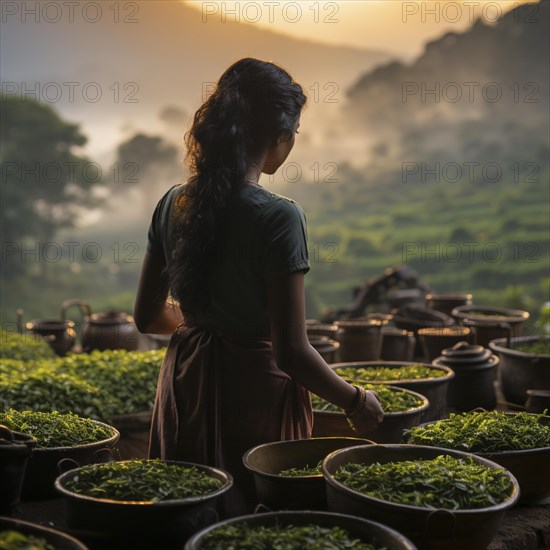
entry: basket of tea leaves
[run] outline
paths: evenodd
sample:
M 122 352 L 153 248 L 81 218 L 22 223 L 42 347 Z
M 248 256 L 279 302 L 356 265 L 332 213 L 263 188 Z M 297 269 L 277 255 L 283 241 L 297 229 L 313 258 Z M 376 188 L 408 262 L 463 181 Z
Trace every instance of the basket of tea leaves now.
M 327 483 L 327 500 L 330 511 L 367 517 L 399 530 L 422 548 L 429 550 L 446 550 L 450 548 L 462 548 L 470 550 L 484 550 L 495 534 L 506 510 L 516 503 L 519 497 L 519 486 L 514 476 L 494 462 L 469 453 L 433 447 L 408 445 L 370 445 L 338 450 L 327 457 L 322 464 L 323 474 Z
M 375 429 L 367 434 L 368 438 L 378 443 L 397 443 L 401 442 L 404 430 L 420 424 L 422 420 L 422 416 L 429 406 L 429 400 L 423 395 L 400 387 L 381 384 L 373 384 L 356 382 L 367 390 L 376 391 L 384 412 L 383 422 Z M 326 437 L 335 436 L 352 437 L 356 435 L 349 423 L 342 409 L 312 394 L 312 403 L 314 411 L 314 418 L 313 433 L 314 437 Z
M 33 449 L 28 464 L 23 487 L 23 498 L 27 500 L 36 500 L 55 497 L 54 483 L 58 473 L 58 462 L 63 459 L 71 459 L 82 465 L 105 460 L 105 456 L 98 452 L 104 449 L 112 449 L 118 440 L 120 434 L 115 428 L 101 422 L 81 417 L 71 413 L 62 414 L 56 411 L 51 412 L 19 411 L 12 408 L 0 413 L 0 423 L 15 431 L 30 435 L 36 440 L 36 445 Z
M 550 463 L 550 417 L 540 414 L 530 414 L 525 412 L 507 413 L 500 411 L 471 411 L 460 414 L 451 414 L 449 419 L 423 424 L 408 431 L 405 436 L 407 443 L 466 451 L 490 459 L 510 471 L 517 479 L 520 486 L 522 502 L 542 499 L 550 494 L 550 476 L 541 474 L 547 470 Z
M 384 525 L 369 520 L 342 514 L 307 511 L 285 511 L 243 516 L 218 523 L 198 533 L 187 542 L 184 550 L 270 549 L 301 550 L 415 550 L 416 546 L 402 534 Z
M 67 524 L 70 528 L 154 541 L 157 536 L 181 539 L 188 537 L 202 527 L 203 516 L 207 513 L 216 518 L 215 500 L 229 490 L 233 483 L 232 477 L 224 471 L 207 466 L 184 462 L 141 459 L 110 462 L 85 466 L 70 470 L 58 477 L 55 483 L 56 490 L 66 499 Z
M 417 392 L 428 399 L 430 405 L 423 414 L 423 421 L 437 420 L 446 416 L 447 410 L 447 395 L 449 383 L 454 377 L 453 369 L 441 365 L 435 366 L 428 363 L 402 362 L 396 361 L 372 361 L 368 362 L 338 363 L 330 366 L 339 376 L 354 383 L 361 382 L 391 385 Z
M 330 453 L 341 448 L 372 443 L 368 440 L 355 437 L 313 437 L 315 438 L 265 443 L 248 450 L 243 457 L 243 463 L 253 476 L 258 502 L 272 510 L 326 510 L 325 484 L 321 470 L 321 462 Z
M 5 517 L 0 517 L 0 549 L 4 550 L 88 550 L 88 547 L 76 539 L 62 532 L 40 525 L 17 519 Z

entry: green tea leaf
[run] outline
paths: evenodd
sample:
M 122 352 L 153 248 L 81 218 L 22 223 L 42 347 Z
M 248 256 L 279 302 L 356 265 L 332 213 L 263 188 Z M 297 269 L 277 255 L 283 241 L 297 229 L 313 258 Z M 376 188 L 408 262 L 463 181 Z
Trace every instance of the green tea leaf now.
M 380 399 L 381 405 L 385 413 L 392 413 L 408 411 L 419 407 L 423 405 L 424 401 L 420 398 L 406 391 L 394 390 L 382 384 L 378 384 L 358 383 L 363 387 L 368 390 L 376 391 Z M 343 410 L 331 403 L 326 401 L 315 395 L 311 394 L 313 410 L 329 412 L 343 412 Z
M 383 464 L 375 463 L 370 465 L 350 463 L 339 468 L 334 477 L 337 481 L 354 490 L 369 496 L 395 503 L 437 509 L 474 509 L 486 507 L 502 502 L 511 494 L 512 484 L 501 468 L 491 468 L 477 463 L 473 458 L 459 459 L 446 455 L 441 455 L 432 460 L 396 461 Z
M 301 526 L 285 525 L 251 527 L 245 523 L 217 528 L 207 535 L 201 548 L 205 550 L 345 550 L 349 549 L 358 550 L 386 550 L 385 547 L 374 545 L 351 537 L 347 531 L 340 527 L 329 528 L 311 524 Z
M 289 477 L 317 476 L 322 475 L 321 467 L 323 460 L 320 460 L 316 466 L 311 467 L 307 465 L 301 468 L 293 468 L 281 470 L 279 473 L 280 476 Z
M 45 539 L 31 535 L 27 535 L 16 530 L 7 530 L 3 531 L 0 531 L 0 550 L 55 550 L 54 546 L 48 543 Z
M 345 367 L 336 368 L 335 371 L 338 375 L 352 381 L 381 382 L 387 382 L 403 380 L 413 380 L 442 377 L 447 375 L 446 371 L 437 368 L 425 366 L 421 364 L 415 364 L 413 365 L 407 365 L 394 368 L 388 367 L 382 365 L 357 368 Z
M 522 450 L 550 447 L 550 419 L 542 414 L 531 414 L 524 412 L 509 414 L 496 411 L 474 411 L 458 414 L 451 414 L 449 419 L 443 420 L 421 427 L 415 427 L 405 432 L 405 436 L 410 444 L 434 446 L 477 453 L 487 453 L 503 451 Z
M 221 488 L 223 484 L 221 480 L 208 474 L 197 468 L 168 463 L 160 460 L 133 460 L 89 465 L 82 468 L 64 483 L 65 488 L 76 493 L 92 497 L 124 501 L 139 501 L 156 502 L 166 500 L 181 499 L 209 494 Z
M 33 436 L 37 442 L 37 448 L 72 447 L 106 440 L 113 436 L 113 430 L 96 424 L 89 419 L 81 418 L 75 414 L 71 413 L 62 414 L 56 411 L 50 412 L 17 411 L 11 408 L 6 411 L 0 413 L 0 423 L 13 430 Z

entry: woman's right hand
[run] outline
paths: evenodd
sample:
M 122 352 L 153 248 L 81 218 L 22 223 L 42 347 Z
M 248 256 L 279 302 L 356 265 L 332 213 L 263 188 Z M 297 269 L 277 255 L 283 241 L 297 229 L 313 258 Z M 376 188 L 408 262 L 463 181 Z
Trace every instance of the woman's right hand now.
M 384 412 L 377 395 L 375 391 L 363 390 L 365 392 L 365 396 L 359 407 L 352 415 L 348 416 L 348 420 L 353 430 L 359 435 L 368 435 L 368 433 L 373 431 L 383 420 Z

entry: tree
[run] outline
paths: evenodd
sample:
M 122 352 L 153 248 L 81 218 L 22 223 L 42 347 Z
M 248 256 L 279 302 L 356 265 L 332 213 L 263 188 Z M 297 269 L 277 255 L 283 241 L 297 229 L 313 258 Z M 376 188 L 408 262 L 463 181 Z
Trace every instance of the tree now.
M 158 193 L 181 181 L 183 170 L 179 160 L 179 149 L 158 136 L 149 136 L 142 133 L 138 133 L 118 146 L 117 161 L 122 172 L 126 174 L 132 173 L 134 177 L 123 182 L 137 185 L 140 189 L 145 200 L 145 205 L 147 212 L 158 202 Z M 121 191 L 123 187 L 115 187 L 114 192 Z
M 87 138 L 80 132 L 79 125 L 64 121 L 53 109 L 34 100 L 24 100 L 16 97 L 0 95 L 0 110 L 2 122 L 0 137 L 1 201 L 0 225 L 4 246 L 20 247 L 24 239 L 35 238 L 39 244 L 39 249 L 52 240 L 57 230 L 63 227 L 72 227 L 84 208 L 98 205 L 98 201 L 93 195 L 93 187 L 101 181 L 101 171 L 99 166 L 73 151 L 87 143 Z M 21 270 L 12 263 L 10 272 Z
M 347 252 L 352 256 L 358 258 L 364 258 L 378 254 L 378 251 L 372 241 L 367 238 L 355 237 L 351 237 L 348 242 L 347 247 Z

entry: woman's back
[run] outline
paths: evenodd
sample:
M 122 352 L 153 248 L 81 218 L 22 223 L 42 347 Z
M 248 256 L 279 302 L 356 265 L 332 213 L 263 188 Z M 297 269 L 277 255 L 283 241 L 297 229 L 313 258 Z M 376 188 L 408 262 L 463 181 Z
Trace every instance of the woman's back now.
M 300 206 L 292 200 L 268 191 L 257 185 L 243 184 L 235 193 L 227 204 L 219 224 L 221 228 L 208 277 L 208 301 L 206 307 L 185 312 L 187 323 L 226 332 L 259 337 L 269 337 L 270 332 L 265 279 L 267 275 L 281 275 L 292 272 L 309 270 L 305 216 Z M 186 184 L 172 187 L 163 197 L 155 210 L 148 235 L 148 251 L 153 254 L 163 254 L 166 262 L 170 262 L 173 244 L 168 223 L 174 201 Z

